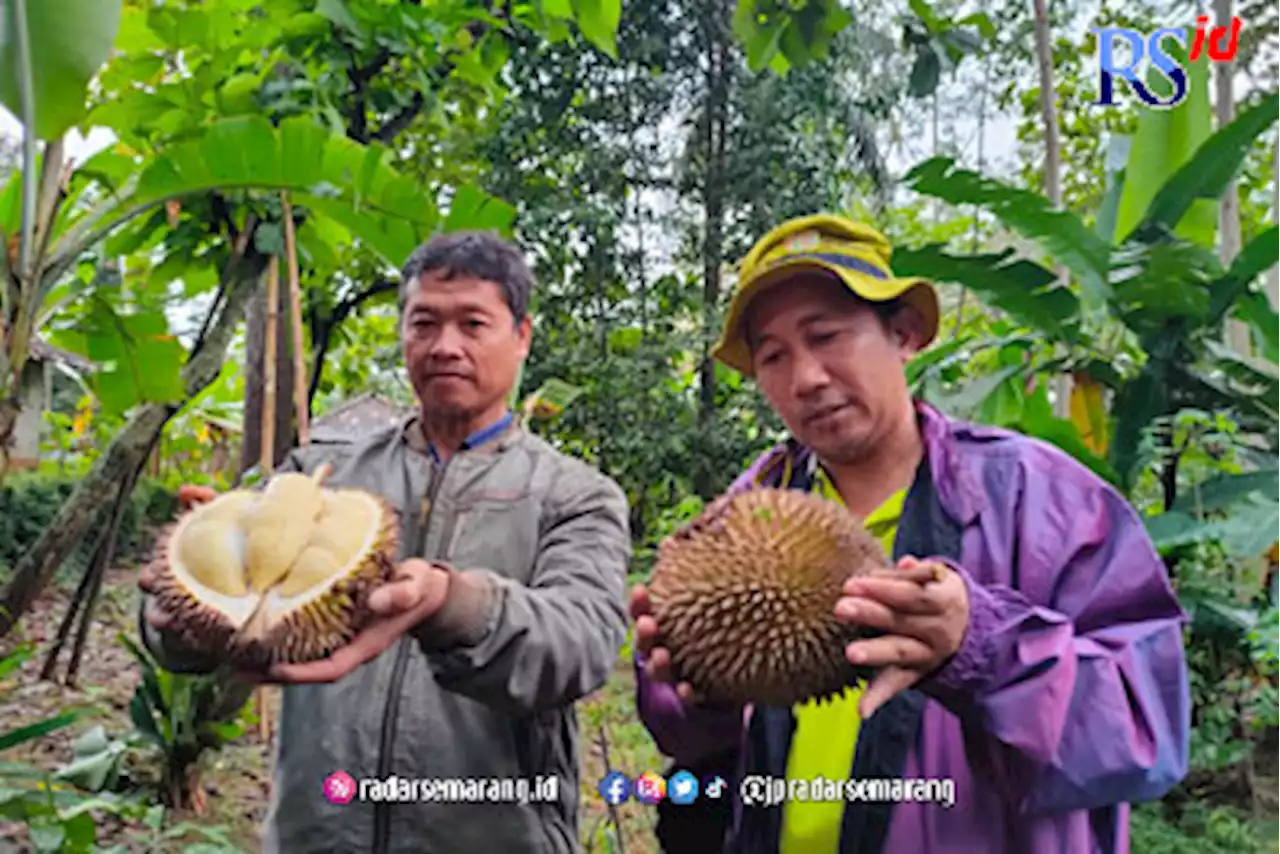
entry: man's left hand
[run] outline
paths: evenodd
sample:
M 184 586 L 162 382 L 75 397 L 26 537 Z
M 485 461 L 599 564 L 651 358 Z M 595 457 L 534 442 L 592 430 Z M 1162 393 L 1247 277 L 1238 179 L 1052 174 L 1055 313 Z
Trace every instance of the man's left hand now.
M 409 630 L 438 611 L 445 601 L 449 581 L 447 572 L 421 559 L 413 558 L 400 563 L 393 578 L 369 594 L 368 607 L 376 615 L 371 623 L 348 644 L 325 659 L 299 664 L 277 664 L 263 676 L 243 675 L 246 681 L 274 683 L 325 683 L 337 681 L 365 663 L 375 658 L 395 643 Z
M 968 592 L 963 579 L 946 565 L 905 557 L 899 563 L 897 569 L 886 569 L 848 580 L 835 607 L 836 618 L 841 621 L 884 631 L 885 635 L 851 643 L 846 649 L 846 657 L 853 665 L 880 668 L 879 672 L 867 687 L 860 702 L 860 714 L 866 718 L 897 693 L 910 687 L 941 666 L 959 649 L 968 628 L 969 614 Z

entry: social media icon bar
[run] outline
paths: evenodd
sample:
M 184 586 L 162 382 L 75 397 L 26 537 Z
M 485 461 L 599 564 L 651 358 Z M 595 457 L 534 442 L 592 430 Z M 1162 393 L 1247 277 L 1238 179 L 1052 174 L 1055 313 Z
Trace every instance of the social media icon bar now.
M 702 788 L 703 793 L 706 798 L 712 800 L 717 800 L 726 795 L 728 784 L 724 777 L 717 775 L 710 775 L 703 781 Z
M 683 770 L 671 775 L 667 781 L 667 797 L 673 804 L 682 805 L 692 804 L 696 800 L 699 789 L 698 779 L 691 773 Z
M 646 771 L 635 780 L 634 789 L 636 799 L 645 805 L 655 805 L 662 801 L 666 795 L 666 780 L 656 772 Z
M 618 771 L 612 771 L 600 780 L 598 787 L 598 791 L 604 801 L 611 805 L 616 806 L 625 802 L 632 793 L 632 782 L 626 775 Z M 638 788 L 637 789 L 637 797 L 639 797 Z

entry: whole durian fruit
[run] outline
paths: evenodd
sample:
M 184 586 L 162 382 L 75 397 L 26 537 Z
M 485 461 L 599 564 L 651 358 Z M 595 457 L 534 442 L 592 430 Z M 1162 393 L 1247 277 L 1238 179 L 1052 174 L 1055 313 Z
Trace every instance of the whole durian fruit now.
M 393 575 L 399 532 L 397 512 L 380 496 L 358 489 L 327 489 L 322 484 L 330 469 L 324 466 L 312 476 L 290 472 L 273 477 L 262 492 L 236 489 L 189 511 L 161 533 L 153 561 L 157 579 L 156 598 L 176 618 L 177 631 L 189 646 L 240 668 L 259 670 L 281 662 L 302 662 L 324 658 L 348 643 L 368 622 L 367 593 Z
M 834 608 L 846 579 L 889 564 L 878 542 L 841 505 L 798 490 L 760 488 L 716 500 L 696 521 L 661 542 L 649 588 L 655 619 L 676 673 L 710 703 L 788 706 L 814 699 L 827 700 L 869 673 L 849 664 L 844 654 L 845 645 L 865 633 L 835 619 Z

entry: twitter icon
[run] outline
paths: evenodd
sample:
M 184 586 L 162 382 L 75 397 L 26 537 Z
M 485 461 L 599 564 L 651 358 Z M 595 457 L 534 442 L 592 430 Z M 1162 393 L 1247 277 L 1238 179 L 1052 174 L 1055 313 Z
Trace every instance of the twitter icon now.
M 668 798 L 673 804 L 686 805 L 693 803 L 697 798 L 699 786 L 697 778 L 688 771 L 679 771 L 671 776 L 668 780 L 667 792 Z

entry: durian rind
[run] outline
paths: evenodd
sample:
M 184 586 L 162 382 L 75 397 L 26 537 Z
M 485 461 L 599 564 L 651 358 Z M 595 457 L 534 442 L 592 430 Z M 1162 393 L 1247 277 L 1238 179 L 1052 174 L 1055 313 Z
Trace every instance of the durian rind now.
M 172 631 L 186 648 L 246 670 L 263 670 L 277 663 L 300 663 L 325 658 L 344 646 L 369 624 L 373 616 L 367 606 L 368 593 L 393 577 L 399 545 L 399 515 L 395 508 L 379 495 L 355 490 L 326 489 L 325 494 L 358 493 L 377 507 L 377 531 L 357 562 L 353 561 L 318 594 L 314 589 L 296 597 L 310 600 L 277 617 L 280 598 L 270 590 L 262 607 L 269 616 L 269 627 L 257 636 L 223 610 L 202 601 L 184 584 L 174 569 L 175 545 L 185 526 L 199 518 L 200 511 L 216 507 L 216 503 L 194 508 L 160 532 L 151 564 L 156 581 L 153 594 L 161 608 L 175 616 Z M 263 598 L 253 592 L 235 603 L 243 611 L 248 611 Z M 227 493 L 218 500 L 225 500 L 239 493 Z
M 851 665 L 845 657 L 845 646 L 863 633 L 835 618 L 834 607 L 848 578 L 889 564 L 878 542 L 841 505 L 801 491 L 760 488 L 716 500 L 696 521 L 661 542 L 649 590 L 663 645 L 670 651 L 675 671 L 709 702 L 731 704 L 754 703 L 782 706 L 834 697 L 868 673 Z

